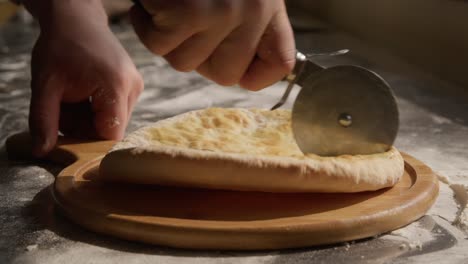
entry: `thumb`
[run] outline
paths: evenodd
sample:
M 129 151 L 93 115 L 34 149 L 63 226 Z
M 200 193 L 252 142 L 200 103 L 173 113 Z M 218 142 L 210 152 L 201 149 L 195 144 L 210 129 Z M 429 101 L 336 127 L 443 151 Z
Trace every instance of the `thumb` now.
M 32 88 L 32 94 L 30 106 L 29 121 L 29 127 L 32 138 L 32 154 L 36 157 L 42 157 L 52 150 L 56 143 L 58 134 L 58 129 L 60 110 L 60 104 L 62 95 L 62 91 L 54 82 L 51 77 L 50 79 L 42 83 L 38 83 L 34 78 L 31 84 Z
M 94 124 L 98 137 L 111 140 L 119 140 L 123 137 L 127 123 L 127 96 L 115 89 L 105 89 L 99 88 L 92 97 L 92 107 L 94 114 Z

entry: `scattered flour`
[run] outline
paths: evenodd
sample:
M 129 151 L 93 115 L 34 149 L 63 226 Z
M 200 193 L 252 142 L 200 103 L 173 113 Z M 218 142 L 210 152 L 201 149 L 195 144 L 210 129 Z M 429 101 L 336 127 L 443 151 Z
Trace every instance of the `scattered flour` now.
M 439 125 L 447 124 L 451 124 L 453 123 L 452 120 L 449 119 L 445 117 L 434 114 L 431 114 L 430 117 L 431 117 L 433 122 Z
M 36 244 L 32 245 L 30 245 L 26 247 L 26 251 L 33 251 L 37 249 L 38 247 L 38 245 Z
M 345 250 L 348 251 L 349 251 L 350 247 L 351 247 L 349 243 L 345 243 Z
M 468 192 L 467 187 L 461 184 L 451 184 L 450 187 L 453 190 L 455 199 L 457 202 L 459 207 L 455 219 L 452 224 L 461 229 L 465 232 L 468 233 L 468 219 L 466 210 L 468 201 Z
M 111 118 L 108 122 L 108 127 L 111 128 L 115 127 L 120 125 L 120 122 L 118 118 L 116 117 Z
M 438 174 L 439 181 L 447 185 L 452 190 L 454 199 L 457 204 L 458 208 L 456 213 L 455 218 L 452 222 L 452 224 L 466 233 L 468 233 L 468 218 L 466 209 L 468 202 L 468 187 L 462 184 L 458 184 L 451 183 L 450 178 Z
M 416 249 L 418 250 L 422 250 L 423 244 L 430 241 L 434 239 L 433 235 L 429 229 L 421 226 L 419 222 L 413 222 L 413 223 L 403 228 L 396 230 L 392 232 L 388 235 L 383 237 L 385 239 L 390 239 L 396 241 L 400 241 L 401 243 L 399 247 L 402 250 L 412 250 Z

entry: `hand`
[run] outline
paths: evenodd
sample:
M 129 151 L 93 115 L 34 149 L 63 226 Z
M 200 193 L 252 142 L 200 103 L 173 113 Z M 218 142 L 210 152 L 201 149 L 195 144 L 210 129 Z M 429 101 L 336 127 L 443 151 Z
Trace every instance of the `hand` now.
M 137 5 L 132 8 L 131 13 L 132 22 L 136 32 L 146 47 L 154 53 L 163 56 L 176 70 L 183 71 L 197 70 L 202 75 L 222 85 L 233 85 L 238 83 L 245 88 L 256 91 L 281 79 L 293 69 L 295 62 L 295 45 L 292 31 L 283 0 L 140 0 L 143 7 Z
M 99 1 L 65 1 L 59 0 L 48 10 L 47 15 L 39 19 L 41 26 L 41 34 L 35 45 L 32 55 L 32 80 L 31 84 L 32 92 L 29 121 L 31 134 L 33 138 L 33 155 L 40 157 L 48 153 L 55 145 L 59 128 L 62 133 L 73 137 L 111 139 L 117 140 L 122 138 L 134 105 L 143 88 L 143 83 L 140 75 L 126 52 L 107 26 L 107 18 Z M 37 15 L 41 13 L 35 9 Z

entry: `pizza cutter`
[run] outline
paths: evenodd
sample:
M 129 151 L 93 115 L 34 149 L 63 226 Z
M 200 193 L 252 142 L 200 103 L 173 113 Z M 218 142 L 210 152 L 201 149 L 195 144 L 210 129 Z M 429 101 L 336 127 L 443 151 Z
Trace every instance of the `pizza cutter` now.
M 296 57 L 297 62 L 293 72 L 285 78 L 289 83 L 283 97 L 272 109 L 272 111 L 285 103 L 295 83 L 302 87 L 292 107 L 292 128 L 295 139 L 302 152 L 307 153 L 312 153 L 322 156 L 357 155 L 362 154 L 373 154 L 387 151 L 392 146 L 397 134 L 399 125 L 399 114 L 395 98 L 389 85 L 376 73 L 361 67 L 349 65 L 336 66 L 327 68 L 318 65 L 311 60 L 316 55 L 339 55 L 347 52 L 347 50 L 343 50 L 330 54 L 315 54 L 307 55 L 297 52 Z

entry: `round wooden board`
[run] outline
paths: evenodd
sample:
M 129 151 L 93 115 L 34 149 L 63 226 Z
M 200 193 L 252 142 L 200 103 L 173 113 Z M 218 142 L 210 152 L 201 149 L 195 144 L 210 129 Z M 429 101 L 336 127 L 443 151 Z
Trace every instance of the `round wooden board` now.
M 392 188 L 371 192 L 344 194 L 330 194 L 308 193 L 285 194 L 252 192 L 242 192 L 141 185 L 114 184 L 98 181 L 98 168 L 100 160 L 113 143 L 109 141 L 80 143 L 62 139 L 58 147 L 48 158 L 62 163 L 77 160 L 65 169 L 56 178 L 54 195 L 57 203 L 63 211 L 72 221 L 96 232 L 136 241 L 180 248 L 246 250 L 275 249 L 302 247 L 335 243 L 375 236 L 404 226 L 424 215 L 436 199 L 438 192 L 438 180 L 429 167 L 412 157 L 403 153 L 405 161 L 405 173 L 399 183 Z M 9 155 L 17 157 L 28 151 L 25 136 L 11 137 L 6 144 Z

